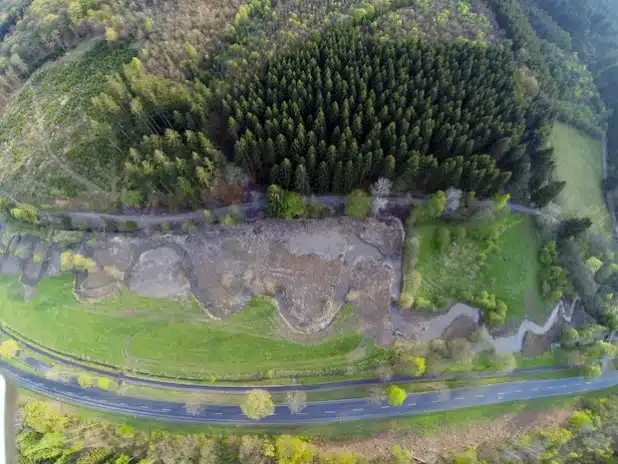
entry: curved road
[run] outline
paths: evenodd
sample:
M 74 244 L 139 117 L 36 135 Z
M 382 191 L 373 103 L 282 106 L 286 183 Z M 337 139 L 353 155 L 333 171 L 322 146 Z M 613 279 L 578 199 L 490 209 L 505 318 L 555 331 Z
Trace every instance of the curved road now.
M 293 415 L 286 406 L 277 406 L 274 414 L 257 421 L 247 419 L 237 405 L 205 405 L 197 415 L 190 415 L 186 411 L 183 403 L 130 397 L 96 389 L 84 389 L 38 377 L 1 361 L 0 365 L 10 377 L 27 389 L 53 397 L 61 401 L 112 412 L 142 417 L 187 422 L 231 424 L 235 425 L 260 424 L 282 425 L 287 424 L 318 423 L 403 416 L 507 402 L 586 392 L 611 387 L 618 384 L 618 372 L 613 371 L 593 379 L 581 377 L 513 382 L 476 387 L 410 394 L 402 406 L 394 408 L 384 401 L 377 403 L 371 402 L 367 399 L 353 399 L 312 402 L 299 414 Z

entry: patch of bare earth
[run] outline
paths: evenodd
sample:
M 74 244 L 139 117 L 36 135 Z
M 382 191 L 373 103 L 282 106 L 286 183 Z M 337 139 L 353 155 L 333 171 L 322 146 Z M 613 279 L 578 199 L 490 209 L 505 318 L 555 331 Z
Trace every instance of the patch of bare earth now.
M 571 409 L 564 408 L 545 411 L 529 411 L 505 414 L 503 417 L 483 423 L 472 425 L 464 429 L 458 429 L 454 427 L 447 427 L 439 434 L 423 436 L 419 433 L 391 431 L 377 436 L 371 439 L 337 444 L 330 443 L 318 445 L 321 450 L 332 452 L 352 451 L 370 459 L 388 455 L 394 445 L 399 445 L 406 449 L 411 450 L 414 457 L 428 463 L 434 463 L 442 456 L 447 456 L 465 451 L 473 446 L 484 444 L 503 443 L 518 438 L 532 428 L 539 427 L 554 427 L 564 422 L 571 413 Z

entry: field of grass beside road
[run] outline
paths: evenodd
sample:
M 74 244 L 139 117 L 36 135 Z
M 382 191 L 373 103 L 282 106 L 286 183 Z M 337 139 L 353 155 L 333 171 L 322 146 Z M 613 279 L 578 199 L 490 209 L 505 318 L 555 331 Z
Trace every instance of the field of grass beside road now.
M 555 150 L 557 179 L 566 181 L 565 188 L 558 198 L 558 202 L 562 208 L 563 214 L 567 216 L 589 216 L 593 222 L 593 230 L 600 232 L 611 237 L 611 219 L 604 200 L 602 191 L 603 165 L 601 141 L 593 138 L 577 129 L 562 123 L 556 123 L 550 136 L 550 144 Z
M 10 328 L 48 348 L 87 359 L 102 361 L 123 368 L 134 368 L 160 374 L 201 378 L 245 376 L 263 373 L 271 369 L 289 370 L 290 372 L 313 371 L 319 372 L 329 368 L 344 368 L 364 360 L 367 356 L 380 355 L 378 350 L 369 346 L 360 349 L 361 335 L 355 331 L 338 334 L 321 343 L 311 344 L 296 343 L 283 339 L 278 333 L 279 315 L 269 299 L 264 297 L 255 298 L 247 307 L 224 321 L 215 321 L 208 318 L 195 301 L 178 301 L 140 297 L 128 291 L 94 304 L 78 303 L 72 292 L 73 281 L 70 274 L 51 279 L 43 279 L 36 288 L 36 295 L 24 302 L 22 287 L 16 277 L 0 276 L 0 320 Z
M 471 227 L 459 225 L 455 226 L 440 222 L 435 224 L 418 226 L 421 244 L 419 258 L 416 270 L 422 275 L 422 283 L 417 297 L 433 302 L 436 310 L 441 310 L 465 290 L 477 296 L 483 289 L 508 305 L 507 322 L 521 322 L 525 316 L 543 324 L 556 303 L 546 299 L 541 295 L 538 277 L 539 269 L 537 254 L 540 243 L 529 217 L 513 215 L 507 218 L 496 249 L 479 258 L 484 245 L 473 237 Z M 450 233 L 450 242 L 441 251 L 436 244 L 435 236 L 437 227 L 447 227 Z M 463 238 L 457 238 L 457 227 L 465 231 Z

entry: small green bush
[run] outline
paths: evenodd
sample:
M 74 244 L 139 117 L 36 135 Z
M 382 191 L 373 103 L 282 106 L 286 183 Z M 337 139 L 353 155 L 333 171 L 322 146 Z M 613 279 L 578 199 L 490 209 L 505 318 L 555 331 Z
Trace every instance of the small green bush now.
M 160 225 L 160 229 L 162 233 L 169 233 L 171 230 L 171 224 L 167 222 L 165 222 Z
M 352 217 L 364 217 L 368 214 L 370 207 L 371 202 L 369 197 L 366 192 L 360 189 L 356 189 L 346 196 L 345 203 L 345 215 Z
M 450 233 L 449 229 L 446 227 L 439 227 L 435 229 L 434 236 L 434 242 L 437 250 L 441 252 L 445 250 L 451 242 Z
M 398 303 L 400 308 L 403 309 L 411 309 L 414 303 L 414 297 L 408 293 L 402 292 L 399 297 Z
M 10 214 L 16 219 L 22 220 L 28 223 L 33 224 L 37 224 L 38 220 L 38 209 L 33 205 L 25 203 L 21 203 L 18 207 L 15 207 L 10 210 Z
M 131 220 L 124 222 L 124 229 L 127 231 L 134 231 L 138 229 L 138 226 L 137 222 Z
M 231 213 L 228 213 L 220 218 L 220 224 L 226 226 L 228 226 L 236 224 L 236 220 L 235 216 Z
M 141 192 L 137 190 L 125 190 L 122 194 L 121 199 L 122 203 L 127 206 L 132 208 L 136 208 L 142 205 L 143 200 L 143 196 Z
M 203 209 L 204 223 L 207 224 L 212 224 L 214 223 L 216 219 L 210 210 L 206 209 L 204 211 Z
M 184 222 L 182 228 L 184 232 L 190 233 L 194 232 L 197 230 L 197 226 L 193 221 L 189 220 L 188 220 Z

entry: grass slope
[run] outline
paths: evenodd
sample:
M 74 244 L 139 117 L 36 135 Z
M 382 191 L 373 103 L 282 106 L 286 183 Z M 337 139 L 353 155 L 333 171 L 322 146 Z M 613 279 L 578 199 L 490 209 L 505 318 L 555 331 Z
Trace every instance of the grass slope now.
M 213 321 L 206 317 L 197 303 L 139 297 L 127 291 L 123 291 L 115 297 L 93 304 L 81 304 L 73 297 L 71 276 L 66 275 L 56 278 L 42 280 L 36 288 L 36 296 L 24 303 L 20 285 L 14 277 L 0 276 L 0 319 L 9 327 L 47 347 L 82 357 L 106 362 L 122 367 L 139 369 L 161 374 L 207 378 L 211 376 L 231 377 L 258 374 L 274 368 L 295 372 L 310 370 L 319 372 L 325 368 L 344 367 L 363 358 L 356 350 L 361 342 L 360 333 L 352 332 L 334 336 L 322 343 L 309 345 L 284 340 L 278 335 L 279 315 L 268 298 L 256 297 L 247 307 L 224 321 Z
M 0 183 L 23 201 L 48 202 L 56 197 L 69 197 L 93 193 L 88 185 L 78 180 L 74 172 L 106 191 L 113 190 L 116 175 L 113 171 L 113 154 L 104 138 L 95 143 L 95 135 L 89 120 L 92 115 L 91 99 L 108 89 L 108 79 L 135 55 L 136 51 L 126 45 L 110 46 L 104 41 L 94 41 L 83 45 L 63 58 L 34 74 L 12 100 L 0 124 Z
M 557 199 L 566 216 L 589 216 L 593 221 L 593 230 L 611 236 L 611 219 L 604 201 L 602 190 L 603 170 L 602 148 L 600 141 L 566 124 L 556 123 L 550 136 L 550 145 L 554 147 L 557 160 L 556 177 L 567 182 L 565 188 Z
M 543 322 L 553 307 L 552 303 L 545 300 L 540 293 L 538 281 L 539 265 L 537 259 L 537 253 L 539 242 L 529 218 L 522 216 L 511 216 L 507 220 L 496 250 L 489 252 L 483 262 L 477 257 L 482 250 L 482 245 L 472 237 L 469 229 L 464 238 L 453 243 L 441 252 L 437 249 L 434 237 L 436 228 L 444 224 L 420 226 L 421 243 L 419 259 L 416 269 L 422 274 L 422 284 L 418 296 L 433 301 L 437 309 L 441 309 L 464 290 L 476 295 L 485 290 L 506 303 L 509 309 L 506 322 L 519 322 L 526 316 L 538 322 Z M 457 236 L 454 227 L 450 227 L 452 237 Z

